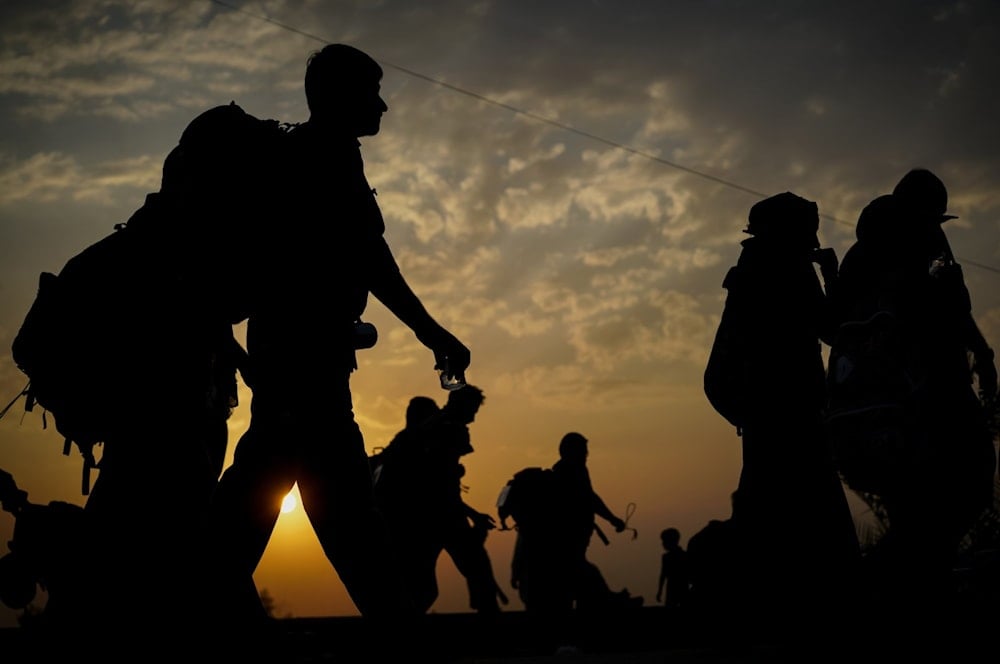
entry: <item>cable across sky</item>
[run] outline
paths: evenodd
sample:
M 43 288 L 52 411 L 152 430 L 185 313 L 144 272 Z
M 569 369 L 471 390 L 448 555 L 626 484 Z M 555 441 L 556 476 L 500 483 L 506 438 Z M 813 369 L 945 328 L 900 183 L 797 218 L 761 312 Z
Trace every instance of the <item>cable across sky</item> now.
M 500 101 L 394 63 L 372 56 L 380 65 L 449 90 L 567 132 L 589 139 L 669 167 L 759 198 L 766 198 L 769 194 L 715 175 L 665 159 L 649 152 L 621 143 L 538 114 Z M 266 22 L 287 31 L 324 44 L 331 44 L 330 40 L 265 15 L 252 12 L 223 0 L 210 0 L 210 2 L 260 21 Z M 999 274 L 1000 268 L 961 258 L 961 263 Z M 853 228 L 856 224 L 821 212 L 819 216 L 833 222 L 848 226 Z

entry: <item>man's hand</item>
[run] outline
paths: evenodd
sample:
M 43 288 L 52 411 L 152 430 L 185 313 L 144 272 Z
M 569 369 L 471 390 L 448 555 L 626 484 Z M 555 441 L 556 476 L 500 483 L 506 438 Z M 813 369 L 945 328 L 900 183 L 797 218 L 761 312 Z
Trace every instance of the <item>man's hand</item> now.
M 419 341 L 434 353 L 435 363 L 435 370 L 444 371 L 447 379 L 456 378 L 464 381 L 464 373 L 470 363 L 470 353 L 467 347 L 433 319 L 397 269 L 385 270 L 378 274 L 370 286 L 370 292 L 392 312 L 395 316 L 415 333 Z M 384 248 L 386 262 L 394 262 L 386 244 Z
M 445 378 L 456 378 L 464 383 L 465 377 L 465 372 L 471 361 L 471 354 L 468 348 L 449 332 L 440 327 L 430 334 L 421 337 L 418 339 L 434 353 L 435 361 L 434 370 L 445 372 Z
M 485 530 L 491 530 L 496 528 L 496 523 L 494 518 L 489 514 L 476 512 L 473 516 L 474 527 Z
M 618 534 L 624 531 L 626 527 L 626 523 L 621 519 L 616 517 L 611 523 Z

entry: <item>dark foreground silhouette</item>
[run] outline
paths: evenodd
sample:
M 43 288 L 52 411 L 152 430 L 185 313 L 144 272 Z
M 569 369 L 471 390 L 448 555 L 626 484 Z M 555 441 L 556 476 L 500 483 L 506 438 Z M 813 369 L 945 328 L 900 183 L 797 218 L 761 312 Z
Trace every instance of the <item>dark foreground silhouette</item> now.
M 836 281 L 837 261 L 831 249 L 820 247 L 818 204 L 787 191 L 752 205 L 738 262 L 728 272 L 722 285 L 728 293 L 705 376 L 706 395 L 722 416 L 735 425 L 742 444 L 742 467 L 732 506 L 731 543 L 739 553 L 728 560 L 733 580 L 739 579 L 742 587 L 710 600 L 730 607 L 744 620 L 757 619 L 760 629 L 775 629 L 794 621 L 803 629 L 814 629 L 813 615 L 836 601 L 846 608 L 854 599 L 850 586 L 861 554 L 847 500 L 826 442 L 821 419 L 826 398 L 821 342 L 829 343 L 832 324 L 828 296 Z
M 664 606 L 648 606 L 597 621 L 592 615 L 580 614 L 572 627 L 579 636 L 575 651 L 558 651 L 554 639 L 523 611 L 509 611 L 489 616 L 474 613 L 426 614 L 413 624 L 414 633 L 379 633 L 372 622 L 360 617 L 292 618 L 277 620 L 274 649 L 258 660 L 288 664 L 327 662 L 371 662 L 369 646 L 378 639 L 393 638 L 422 645 L 410 651 L 417 662 L 418 651 L 436 662 L 453 662 L 457 664 L 514 661 L 523 663 L 550 659 L 595 662 L 630 664 L 650 662 L 736 664 L 783 662 L 895 662 L 915 653 L 951 661 L 992 650 L 999 611 L 996 594 L 991 601 L 957 610 L 927 607 L 937 629 L 930 633 L 910 632 L 901 640 L 890 616 L 873 615 L 860 605 L 855 612 L 831 621 L 831 616 L 816 615 L 816 621 L 829 625 L 826 639 L 800 640 L 791 630 L 777 638 L 760 638 L 736 632 L 721 634 L 711 618 L 676 612 Z M 46 652 L 29 629 L 0 629 L 0 649 L 5 663 L 14 664 L 49 661 L 39 655 Z M 84 640 L 68 648 L 79 657 L 96 650 L 94 643 Z M 143 657 L 154 645 L 135 644 L 136 657 Z M 105 630 L 99 639 L 122 637 L 113 630 Z

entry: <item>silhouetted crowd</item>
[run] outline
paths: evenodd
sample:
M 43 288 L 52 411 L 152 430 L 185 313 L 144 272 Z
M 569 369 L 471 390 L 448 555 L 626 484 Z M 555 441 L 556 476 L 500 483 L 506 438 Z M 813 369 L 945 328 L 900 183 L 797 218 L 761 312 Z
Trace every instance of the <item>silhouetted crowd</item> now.
M 247 175 L 214 162 L 206 137 L 258 165 L 257 145 L 227 145 L 212 123 L 244 118 L 237 106 L 220 107 L 194 121 L 165 165 L 163 185 L 128 222 L 146 236 L 144 267 L 159 274 L 156 293 L 135 300 L 135 315 L 149 335 L 136 345 L 156 348 L 155 377 L 122 398 L 114 426 L 103 437 L 98 476 L 84 506 L 31 504 L 9 475 L 0 475 L 2 507 L 18 518 L 10 553 L 0 561 L 0 600 L 23 609 L 42 585 L 49 600 L 37 623 L 54 655 L 96 633 L 107 657 L 129 656 L 133 638 L 162 645 L 163 654 L 186 655 L 194 645 L 213 656 L 270 660 L 274 624 L 252 578 L 280 513 L 281 499 L 296 485 L 319 542 L 362 617 L 392 635 L 429 611 L 438 597 L 436 563 L 445 551 L 467 582 L 470 609 L 488 620 L 510 603 L 484 545 L 497 520 L 463 501 L 464 457 L 474 451 L 469 427 L 486 398 L 480 387 L 464 383 L 471 351 L 431 316 L 404 278 L 387 243 L 375 192 L 366 179 L 358 138 L 377 134 L 387 106 L 380 95 L 381 67 L 360 50 L 334 43 L 311 56 L 304 77 L 310 120 L 283 129 L 266 149 L 268 170 Z M 993 354 L 973 319 L 971 298 L 942 226 L 948 219 L 946 187 L 933 173 L 916 168 L 860 212 L 856 241 L 842 259 L 819 243 L 819 205 L 788 191 L 753 204 L 738 261 L 725 276 L 726 301 L 705 373 L 705 396 L 741 437 L 742 468 L 729 517 L 708 523 L 682 547 L 680 531 L 666 527 L 656 597 L 673 614 L 706 616 L 727 634 L 829 636 L 830 623 L 816 616 L 845 615 L 863 605 L 919 623 L 920 608 L 953 604 L 954 567 L 964 538 L 993 503 L 997 464 L 991 420 L 998 383 Z M 594 490 L 586 463 L 589 440 L 573 430 L 562 438 L 552 468 L 527 469 L 504 488 L 498 516 L 517 530 L 509 580 L 529 615 L 552 632 L 555 644 L 572 645 L 574 616 L 629 612 L 644 602 L 626 590 L 612 590 L 586 553 L 594 536 L 607 540 L 596 517 L 621 534 L 628 526 Z M 377 331 L 361 319 L 373 295 L 431 351 L 449 397 L 444 405 L 419 395 L 408 403 L 405 429 L 370 456 L 354 413 L 350 384 L 358 350 L 376 343 Z M 883 511 L 887 529 L 873 551 L 861 546 L 844 485 Z M 228 468 L 223 467 L 237 371 L 252 390 L 251 419 Z M 372 657 L 398 658 L 411 646 L 389 636 L 374 644 Z M 231 337 L 232 324 L 247 321 L 246 350 Z M 179 232 L 202 225 L 214 230 L 195 240 Z M 288 230 L 274 233 L 274 219 L 288 219 Z
M 815 614 L 847 616 L 861 605 L 907 630 L 938 629 L 933 621 L 958 608 L 954 573 L 963 541 L 983 515 L 994 508 L 994 480 L 997 468 L 992 422 L 998 377 L 992 352 L 974 320 L 970 295 L 941 224 L 947 221 L 947 191 L 941 180 L 926 168 L 906 172 L 892 192 L 872 200 L 859 215 L 855 241 L 839 264 L 833 249 L 820 247 L 818 205 L 788 191 L 753 205 L 739 259 L 724 280 L 727 297 L 705 375 L 705 391 L 715 409 L 734 425 L 742 440 L 743 465 L 728 521 L 710 524 L 688 547 L 716 568 L 726 567 L 726 584 L 721 588 L 700 569 L 692 574 L 696 599 L 719 604 L 719 592 L 756 629 L 779 623 L 815 630 Z M 875 547 L 863 553 L 843 489 L 844 484 L 880 513 L 886 531 Z M 717 547 L 720 536 L 731 550 L 703 554 L 703 546 Z

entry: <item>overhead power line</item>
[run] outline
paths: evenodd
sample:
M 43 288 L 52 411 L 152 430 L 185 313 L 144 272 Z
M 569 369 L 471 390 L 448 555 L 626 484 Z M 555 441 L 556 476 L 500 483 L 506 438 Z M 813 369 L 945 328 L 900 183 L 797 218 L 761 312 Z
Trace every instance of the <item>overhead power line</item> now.
M 658 156 L 538 114 L 483 95 L 402 66 L 377 58 L 373 58 L 382 65 L 400 72 L 511 112 L 580 136 L 668 166 L 737 190 L 763 198 L 768 194 L 720 177 L 664 159 Z M 330 44 L 329 40 L 275 19 L 266 15 L 255 13 L 221 0 L 210 0 L 216 4 L 324 44 Z M 838 222 L 847 223 L 840 220 L 833 219 Z
M 765 199 L 769 194 L 717 176 L 663 158 L 656 155 L 578 128 L 446 82 L 400 65 L 377 58 L 373 58 L 383 66 L 477 100 L 548 125 L 603 144 L 724 186 L 736 190 Z M 264 14 L 252 12 L 223 0 L 209 0 L 228 9 L 248 16 L 256 20 L 263 21 L 290 32 L 324 44 L 331 44 L 330 40 L 278 20 Z M 959 259 L 962 263 L 1000 274 L 1000 268 L 965 259 Z M 820 213 L 820 217 L 854 228 L 855 224 L 828 214 Z

